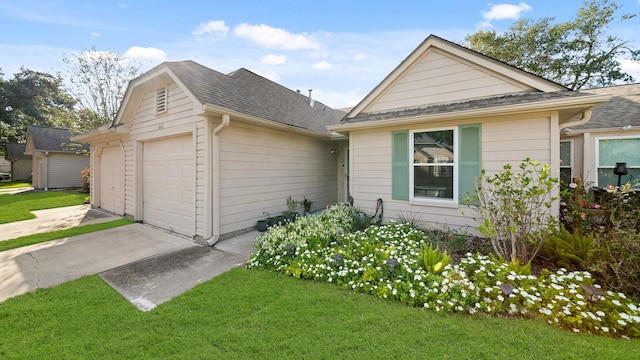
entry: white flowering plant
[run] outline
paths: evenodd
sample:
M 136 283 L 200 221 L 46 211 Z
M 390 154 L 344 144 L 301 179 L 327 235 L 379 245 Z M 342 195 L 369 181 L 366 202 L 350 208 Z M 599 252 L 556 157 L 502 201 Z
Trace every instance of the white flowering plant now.
M 438 272 L 426 271 L 421 254 L 429 240 L 422 231 L 413 228 L 408 224 L 393 222 L 381 227 L 372 226 L 364 231 L 350 232 L 353 225 L 353 211 L 345 205 L 336 205 L 325 210 L 322 214 L 301 218 L 292 223 L 274 227 L 258 238 L 255 252 L 247 264 L 247 268 L 265 268 L 299 278 L 332 283 L 351 290 L 372 294 L 381 298 L 399 300 L 409 305 L 441 311 L 467 313 L 481 313 L 505 316 L 515 316 L 541 320 L 576 332 L 625 337 L 640 337 L 640 305 L 621 293 L 603 291 L 603 295 L 592 299 L 582 285 L 598 286 L 588 272 L 560 270 L 553 272 L 543 270 L 539 276 L 518 274 L 506 263 L 483 255 L 467 253 L 458 264 L 448 264 Z

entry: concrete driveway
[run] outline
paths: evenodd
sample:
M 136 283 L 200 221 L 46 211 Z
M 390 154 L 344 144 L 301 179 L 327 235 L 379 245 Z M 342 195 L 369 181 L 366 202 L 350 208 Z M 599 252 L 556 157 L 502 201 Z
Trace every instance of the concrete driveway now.
M 250 256 L 258 232 L 252 232 L 221 242 L 212 248 L 194 243 L 191 239 L 142 224 L 133 224 L 124 226 L 0 252 L 0 301 L 41 288 L 50 287 L 88 275 L 98 274 L 140 310 L 149 310 L 207 280 L 234 267 L 243 265 Z

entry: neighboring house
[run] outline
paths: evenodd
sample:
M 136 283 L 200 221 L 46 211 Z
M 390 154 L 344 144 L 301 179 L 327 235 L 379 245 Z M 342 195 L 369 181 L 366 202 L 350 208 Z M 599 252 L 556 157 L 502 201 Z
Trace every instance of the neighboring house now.
M 190 61 L 164 63 L 131 81 L 117 115 L 112 124 L 73 139 L 90 143 L 92 175 L 91 180 L 91 201 L 94 206 L 213 244 L 222 237 L 252 228 L 268 214 L 275 216 L 287 210 L 286 200 L 289 195 L 300 201 L 305 197 L 314 202 L 315 210 L 346 199 L 344 164 L 345 137 L 327 131 L 326 125 L 337 124 L 345 114 L 297 92 L 285 88 L 245 69 L 223 74 Z
M 10 172 L 11 170 L 11 162 L 7 159 L 6 158 L 6 151 L 5 153 L 5 158 L 0 158 L 0 172 Z
M 14 143 L 6 143 L 6 149 L 5 156 L 6 160 L 10 161 L 10 166 L 11 176 L 13 181 L 30 181 L 32 172 L 32 155 L 25 154 L 26 144 Z
M 32 184 L 34 188 L 47 190 L 61 188 L 81 187 L 82 183 L 81 171 L 90 165 L 87 145 L 70 141 L 71 134 L 69 129 L 34 126 L 29 126 L 24 154 L 32 156 Z
M 378 198 L 383 200 L 385 217 L 390 218 L 415 217 L 427 223 L 460 227 L 475 226 L 468 208 L 461 200 L 475 191 L 474 179 L 484 168 L 489 175 L 501 170 L 506 163 L 516 168 L 527 157 L 550 165 L 554 172 L 560 172 L 560 133 L 564 127 L 574 127 L 589 120 L 591 109 L 609 99 L 608 95 L 574 92 L 560 85 L 480 54 L 435 36 L 430 36 L 356 106 L 346 116 L 339 125 L 329 126 L 330 130 L 349 136 L 350 190 L 356 206 L 373 214 Z M 558 211 L 558 203 L 552 211 Z
M 619 177 L 612 172 L 617 162 L 625 162 L 629 173 L 621 178 L 623 184 L 631 181 L 634 187 L 640 187 L 640 83 L 585 90 L 581 91 L 590 94 L 609 94 L 613 95 L 610 100 L 594 109 L 590 121 L 585 124 L 564 129 L 561 133 L 561 140 L 562 170 L 566 178 L 578 177 L 583 179 L 583 183 L 591 186 L 604 187 L 611 185 L 617 185 Z

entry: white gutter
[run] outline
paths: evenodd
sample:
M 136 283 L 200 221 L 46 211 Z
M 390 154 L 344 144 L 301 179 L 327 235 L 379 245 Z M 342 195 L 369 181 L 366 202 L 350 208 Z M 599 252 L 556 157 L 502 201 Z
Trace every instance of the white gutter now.
M 220 160 L 219 156 L 220 144 L 219 136 L 230 124 L 230 115 L 226 114 L 223 114 L 221 123 L 212 131 L 212 166 L 213 171 L 212 178 L 212 191 L 211 195 L 212 197 L 211 201 L 212 205 L 212 237 L 206 241 L 209 246 L 213 246 L 220 239 L 220 175 L 219 166 Z
M 592 113 L 591 109 L 586 109 L 588 110 L 583 111 L 580 119 L 572 122 L 564 123 L 559 126 L 559 129 L 563 129 L 568 128 L 572 126 L 578 126 L 582 125 L 586 123 L 590 120 Z

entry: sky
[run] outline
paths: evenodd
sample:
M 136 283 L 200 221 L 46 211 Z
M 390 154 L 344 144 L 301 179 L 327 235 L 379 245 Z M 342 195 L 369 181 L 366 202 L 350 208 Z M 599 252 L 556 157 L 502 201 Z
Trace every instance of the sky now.
M 302 0 L 202 0 L 163 1 L 153 0 L 0 0 L 0 68 L 6 81 L 23 67 L 33 70 L 68 75 L 68 68 L 62 59 L 94 47 L 99 51 L 110 51 L 141 63 L 144 72 L 164 61 L 192 60 L 222 73 L 229 73 L 239 68 L 245 68 L 293 90 L 300 90 L 306 95 L 311 88 L 313 98 L 335 108 L 355 106 L 427 37 L 432 34 L 454 42 L 461 42 L 465 37 L 481 28 L 505 32 L 513 22 L 524 17 L 535 19 L 554 17 L 558 22 L 571 19 L 582 5 L 582 0 L 543 0 L 487 2 L 475 0 L 424 1 L 390 0 L 383 1 L 333 0 L 312 1 Z M 612 24 L 610 33 L 630 42 L 636 48 L 640 48 L 640 16 L 628 21 Z M 619 13 L 640 13 L 640 0 L 618 0 L 622 7 Z M 622 67 L 640 81 L 640 65 L 624 62 Z

